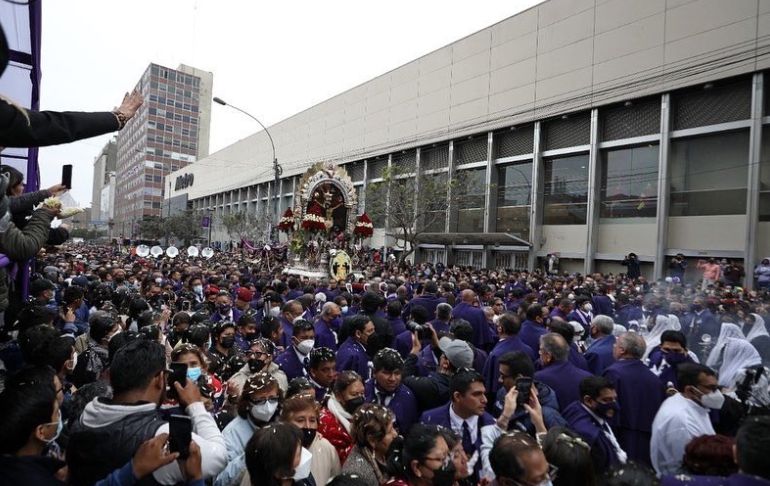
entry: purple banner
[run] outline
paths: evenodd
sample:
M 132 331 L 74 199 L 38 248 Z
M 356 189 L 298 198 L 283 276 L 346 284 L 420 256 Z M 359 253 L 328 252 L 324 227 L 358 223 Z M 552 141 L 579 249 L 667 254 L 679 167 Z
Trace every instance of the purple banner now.
M 208 216 L 204 216 L 201 221 L 201 227 L 204 228 L 209 228 L 210 222 L 210 217 Z

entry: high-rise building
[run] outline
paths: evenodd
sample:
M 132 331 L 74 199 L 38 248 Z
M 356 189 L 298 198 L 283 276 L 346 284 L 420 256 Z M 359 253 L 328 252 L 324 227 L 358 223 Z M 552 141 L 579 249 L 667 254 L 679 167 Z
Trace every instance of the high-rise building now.
M 116 169 L 117 153 L 117 144 L 114 137 L 104 146 L 99 155 L 95 158 L 93 168 L 93 176 L 91 206 L 92 210 L 92 223 L 98 225 L 107 224 L 108 220 L 103 220 L 100 213 L 103 203 L 102 196 L 104 189 L 110 182 L 110 174 L 114 174 Z
M 137 113 L 119 133 L 117 140 L 117 154 L 114 216 L 115 232 L 127 238 L 138 236 L 138 222 L 149 216 L 161 216 L 161 204 L 165 193 L 164 181 L 166 175 L 208 155 L 213 74 L 182 64 L 175 70 L 153 63 L 148 66 L 136 87 L 143 95 L 145 102 Z

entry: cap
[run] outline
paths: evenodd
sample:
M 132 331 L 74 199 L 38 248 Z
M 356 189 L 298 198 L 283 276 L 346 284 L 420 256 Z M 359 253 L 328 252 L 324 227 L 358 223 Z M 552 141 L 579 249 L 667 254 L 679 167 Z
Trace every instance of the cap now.
M 244 287 L 240 287 L 242 288 L 239 288 L 236 295 L 237 299 L 246 302 L 251 302 L 254 296 L 254 293 L 248 289 Z
M 446 356 L 449 361 L 456 369 L 465 368 L 470 368 L 473 364 L 474 356 L 473 352 L 468 343 L 459 339 L 454 339 L 444 336 L 439 341 L 439 348 Z
M 42 292 L 46 290 L 55 290 L 55 285 L 51 281 L 47 279 L 42 278 L 33 281 L 30 285 L 30 295 L 36 296 Z
M 219 288 L 213 285 L 209 285 L 205 291 L 205 295 L 208 296 L 213 295 L 217 295 L 219 292 Z
M 83 276 L 78 276 L 72 279 L 72 285 L 76 285 L 87 289 L 89 282 L 87 278 Z

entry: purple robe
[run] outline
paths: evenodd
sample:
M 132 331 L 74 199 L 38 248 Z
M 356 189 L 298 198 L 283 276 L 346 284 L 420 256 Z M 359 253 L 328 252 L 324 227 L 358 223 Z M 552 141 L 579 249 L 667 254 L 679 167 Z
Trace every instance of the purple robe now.
M 407 329 L 404 320 L 399 317 L 389 317 L 387 318 L 390 324 L 393 331 L 393 335 L 397 335 L 401 333 Z
M 536 322 L 530 320 L 526 320 L 522 323 L 521 330 L 518 335 L 522 342 L 527 345 L 536 353 L 538 353 L 540 344 L 540 336 L 547 334 L 546 328 Z
M 614 363 L 615 359 L 613 355 L 613 348 L 616 340 L 615 336 L 610 335 L 599 338 L 589 346 L 584 355 L 590 372 L 596 375 L 601 375 L 607 367 Z
M 430 323 L 436 332 L 440 337 L 440 333 L 448 333 L 449 331 L 449 322 L 443 321 L 439 319 L 435 319 L 430 322 Z
M 392 395 L 392 398 L 387 406 L 395 414 L 395 425 L 401 434 L 406 434 L 418 418 L 418 404 L 413 392 L 405 384 L 400 384 Z M 365 385 L 365 397 L 367 402 L 376 403 L 380 403 L 379 399 L 384 393 L 376 387 L 374 379 L 369 379 Z
M 487 392 L 491 394 L 496 393 L 500 385 L 498 381 L 499 376 L 498 361 L 500 357 L 509 352 L 521 351 L 528 355 L 534 362 L 537 358 L 536 353 L 528 346 L 521 341 L 518 336 L 513 336 L 504 339 L 496 344 L 489 354 L 482 371 Z
M 315 338 L 315 347 L 326 347 L 333 350 L 337 350 L 337 339 L 328 322 L 326 322 L 323 318 L 319 318 L 314 322 Z
M 446 299 L 439 297 L 434 294 L 427 294 L 427 293 L 414 298 L 404 307 L 403 316 L 405 320 L 409 318 L 411 308 L 418 305 L 424 307 L 428 313 L 428 321 L 432 320 L 436 318 L 436 307 L 441 303 L 446 303 Z
M 630 359 L 622 359 L 611 365 L 604 371 L 603 375 L 614 384 L 618 396 L 617 400 L 621 408 L 614 418 L 616 438 L 623 449 L 628 455 L 629 460 L 633 460 L 651 466 L 650 453 L 650 444 L 653 420 L 660 406 L 665 398 L 664 388 L 658 379 L 640 360 Z
M 295 378 L 307 376 L 307 371 L 305 365 L 300 360 L 294 347 L 292 346 L 287 349 L 276 357 L 275 362 L 286 375 L 288 382 Z
M 473 329 L 473 334 L 472 343 L 477 347 L 484 348 L 494 344 L 493 334 L 485 316 L 482 310 L 466 303 L 462 302 L 455 306 L 452 314 L 454 318 L 460 318 L 464 319 L 470 323 Z
M 348 337 L 340 346 L 337 354 L 336 369 L 338 371 L 350 370 L 355 371 L 366 381 L 369 377 L 369 357 L 362 345 L 352 337 Z
M 534 378 L 546 384 L 555 392 L 561 411 L 564 411 L 571 403 L 580 399 L 579 386 L 580 382 L 585 378 L 592 376 L 591 374 L 578 368 L 568 361 L 563 362 L 554 363 L 535 373 Z
M 562 414 L 568 423 L 569 427 L 578 434 L 587 442 L 591 449 L 591 454 L 594 465 L 594 470 L 598 472 L 606 471 L 610 467 L 619 463 L 617 454 L 610 440 L 605 434 L 599 421 L 590 413 L 586 409 L 581 402 L 577 401 L 568 405 Z
M 284 317 L 280 317 L 280 322 L 283 329 L 283 333 L 282 333 L 279 341 L 279 345 L 286 349 L 291 348 L 292 344 L 293 331 L 293 327 L 292 323 L 288 322 Z

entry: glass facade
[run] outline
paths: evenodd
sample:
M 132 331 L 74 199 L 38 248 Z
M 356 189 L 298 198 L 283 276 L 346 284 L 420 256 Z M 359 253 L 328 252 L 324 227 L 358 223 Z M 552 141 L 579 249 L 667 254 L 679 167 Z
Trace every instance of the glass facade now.
M 531 189 L 532 161 L 497 167 L 497 209 L 495 231 L 515 234 L 524 240 L 529 240 L 529 214 L 531 206 Z
M 486 184 L 486 168 L 481 169 L 465 170 L 459 172 L 457 178 L 458 184 L 456 189 L 457 195 L 457 206 L 458 210 L 456 231 L 460 233 L 475 233 L 484 231 L 484 223 L 483 219 L 484 215 Z
M 655 217 L 657 208 L 657 190 L 659 147 L 656 143 L 644 146 L 623 148 L 601 151 L 601 158 L 600 218 L 640 218 Z
M 543 160 L 544 176 L 544 209 L 543 224 L 550 225 L 586 224 L 587 200 L 588 165 L 589 158 L 587 154 L 581 154 Z
M 746 208 L 746 191 L 748 167 L 749 139 L 748 130 L 734 132 L 718 133 L 681 139 L 675 139 L 671 141 L 669 160 L 670 168 L 670 216 L 699 216 L 745 214 Z

